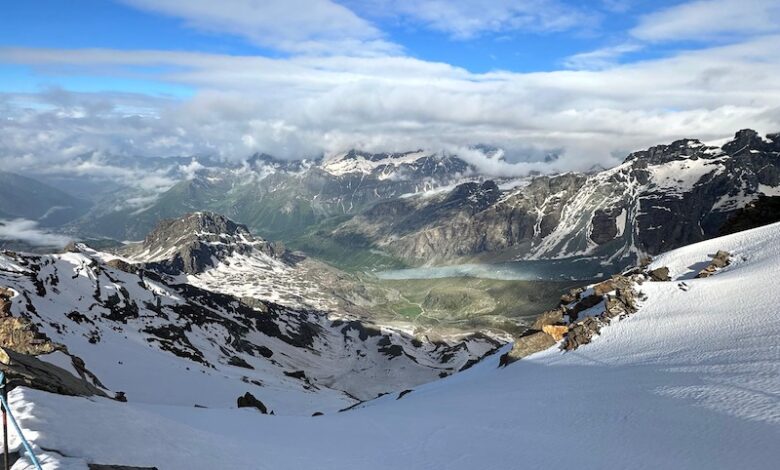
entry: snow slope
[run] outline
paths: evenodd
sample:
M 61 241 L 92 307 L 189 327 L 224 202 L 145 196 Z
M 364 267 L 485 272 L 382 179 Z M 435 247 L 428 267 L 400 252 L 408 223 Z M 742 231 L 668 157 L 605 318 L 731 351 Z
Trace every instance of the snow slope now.
M 213 409 L 113 402 L 103 399 L 69 398 L 18 388 L 11 393 L 12 406 L 36 446 L 46 455 L 46 468 L 85 468 L 85 462 L 157 466 L 162 469 L 366 469 L 578 468 L 583 469 L 773 469 L 780 459 L 780 322 L 776 313 L 780 299 L 776 275 L 780 270 L 780 223 L 686 247 L 658 257 L 654 265 L 670 267 L 675 281 L 642 284 L 641 290 L 648 296 L 637 313 L 604 329 L 599 339 L 567 354 L 553 348 L 498 370 L 496 355 L 461 373 L 420 387 L 399 400 L 396 395 L 385 396 L 351 411 L 318 417 L 268 416 L 247 410 Z M 709 278 L 691 279 L 718 248 L 732 252 L 733 264 Z M 21 461 L 13 469 L 26 468 Z
M 436 379 L 442 374 L 451 374 L 495 348 L 498 343 L 484 336 L 438 340 L 419 339 L 401 330 L 357 322 L 329 318 L 328 312 L 296 309 L 256 299 L 251 306 L 235 297 L 181 283 L 169 282 L 150 271 L 127 272 L 102 262 L 108 255 L 84 248 L 82 252 L 41 255 L 0 252 L 0 285 L 14 292 L 8 305 L 13 316 L 27 319 L 50 340 L 67 347 L 68 351 L 82 359 L 108 390 L 125 392 L 130 402 L 184 406 L 234 407 L 237 397 L 250 390 L 277 414 L 310 414 L 316 411 L 335 411 L 386 392 L 394 391 Z M 46 354 L 39 358 L 62 366 L 64 357 Z

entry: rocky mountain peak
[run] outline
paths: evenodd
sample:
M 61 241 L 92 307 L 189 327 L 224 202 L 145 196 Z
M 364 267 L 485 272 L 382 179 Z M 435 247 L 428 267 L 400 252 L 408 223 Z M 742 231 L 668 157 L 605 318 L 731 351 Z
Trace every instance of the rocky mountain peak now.
M 190 213 L 176 219 L 167 219 L 160 221 L 155 229 L 147 235 L 143 243 L 148 247 L 177 244 L 185 239 L 190 240 L 194 238 L 205 241 L 218 241 L 227 237 L 237 237 L 244 238 L 248 241 L 252 241 L 252 237 L 246 226 L 238 224 L 227 218 L 214 212 L 205 211 Z
M 705 158 L 713 154 L 711 151 L 717 149 L 714 147 L 709 147 L 697 139 L 680 139 L 669 144 L 663 145 L 657 145 L 644 150 L 631 153 L 626 157 L 625 162 L 633 162 L 637 163 L 641 166 L 652 165 L 659 165 L 679 160 Z
M 122 250 L 124 254 L 136 260 L 150 264 L 153 269 L 171 274 L 183 273 L 192 274 L 199 273 L 234 254 L 249 254 L 255 251 L 271 257 L 282 257 L 285 252 L 284 247 L 261 239 L 255 239 L 245 225 L 235 223 L 226 217 L 216 213 L 207 211 L 187 214 L 179 218 L 162 220 L 157 226 L 140 244 L 129 245 Z
M 749 153 L 752 151 L 780 151 L 780 142 L 776 140 L 776 135 L 769 136 L 770 142 L 765 141 L 755 130 L 749 129 L 742 129 L 736 133 L 734 139 L 723 145 L 723 151 L 730 155 L 740 155 Z

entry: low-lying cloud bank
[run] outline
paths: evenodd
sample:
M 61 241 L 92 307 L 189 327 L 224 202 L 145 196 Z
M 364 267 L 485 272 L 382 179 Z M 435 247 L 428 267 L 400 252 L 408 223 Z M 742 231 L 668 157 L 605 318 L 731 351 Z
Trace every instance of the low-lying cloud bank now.
M 18 219 L 8 220 L 0 219 L 0 240 L 19 241 L 35 246 L 50 247 L 63 247 L 71 241 L 69 237 L 53 233 L 40 229 L 37 222 L 26 219 Z
M 565 70 L 541 73 L 473 73 L 458 67 L 401 56 L 348 57 L 334 56 L 275 58 L 206 54 L 190 52 L 0 48 L 0 61 L 51 70 L 81 68 L 98 75 L 122 73 L 193 88 L 198 91 L 187 99 L 123 93 L 72 93 L 56 89 L 41 93 L 0 95 L 0 164 L 24 170 L 66 164 L 75 156 L 98 149 L 115 155 L 207 155 L 240 160 L 258 151 L 289 159 L 309 158 L 356 148 L 370 151 L 445 150 L 466 148 L 481 143 L 503 147 L 509 161 L 536 161 L 549 152 L 561 154 L 554 167 L 559 170 L 582 170 L 597 164 L 610 167 L 632 150 L 684 137 L 719 139 L 747 126 L 764 133 L 780 130 L 780 35 L 764 35 L 735 44 L 677 53 L 673 56 L 595 70 Z

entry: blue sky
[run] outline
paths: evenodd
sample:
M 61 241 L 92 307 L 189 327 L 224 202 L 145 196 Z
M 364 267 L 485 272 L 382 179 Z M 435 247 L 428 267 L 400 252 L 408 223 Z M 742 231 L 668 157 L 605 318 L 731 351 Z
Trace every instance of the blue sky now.
M 565 66 L 566 57 L 623 42 L 642 15 L 684 2 L 635 0 L 605 2 L 600 0 L 560 3 L 583 14 L 581 23 L 557 29 L 508 28 L 493 30 L 488 27 L 476 31 L 472 37 L 462 38 L 432 27 L 424 21 L 378 13 L 371 2 L 344 2 L 378 27 L 388 40 L 401 46 L 404 54 L 425 60 L 445 62 L 476 72 L 499 70 L 522 72 L 555 70 Z M 138 8 L 126 3 L 107 0 L 31 0 L 23 2 L 8 2 L 0 21 L 2 32 L 2 45 L 11 46 L 70 48 L 152 49 L 277 57 L 289 55 L 286 51 L 257 45 L 238 35 L 209 31 L 190 26 L 181 18 Z M 667 44 L 656 44 L 649 48 L 621 57 L 623 61 L 638 60 L 669 53 L 670 49 Z M 692 43 L 687 47 L 703 47 L 707 45 Z M 3 80 L 4 88 L 9 89 L 8 81 Z M 27 74 L 24 81 L 30 87 Z
M 0 25 L 0 110 L 9 118 L 1 122 L 0 159 L 39 164 L 43 152 L 64 160 L 80 152 L 173 154 L 206 153 L 238 159 L 255 150 L 291 158 L 355 147 L 381 151 L 423 147 L 461 149 L 478 142 L 499 145 L 528 162 L 550 150 L 565 152 L 559 164 L 574 167 L 599 163 L 638 147 L 688 135 L 714 139 L 749 125 L 768 132 L 778 125 L 777 47 L 780 43 L 780 2 L 773 0 L 595 0 L 579 2 L 563 0 L 231 0 L 32 0 L 6 3 Z

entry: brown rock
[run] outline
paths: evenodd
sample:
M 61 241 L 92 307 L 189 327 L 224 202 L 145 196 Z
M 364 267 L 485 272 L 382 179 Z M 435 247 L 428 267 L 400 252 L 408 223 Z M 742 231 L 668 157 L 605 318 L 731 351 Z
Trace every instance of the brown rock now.
M 0 287 L 0 316 L 5 317 L 11 315 L 11 309 L 12 302 L 11 300 L 14 296 L 14 291 L 10 289 L 4 287 Z
M 562 340 L 570 328 L 566 325 L 545 325 L 541 330 L 553 337 L 556 342 Z
M 567 350 L 574 350 L 583 345 L 590 343 L 594 336 L 595 336 L 600 332 L 602 325 L 602 321 L 595 317 L 588 317 L 583 320 L 576 323 L 570 327 L 566 337 L 566 341 L 562 344 L 561 348 Z
M 609 279 L 597 284 L 593 288 L 594 294 L 599 295 L 603 295 L 616 289 L 616 284 L 613 279 Z
M 729 265 L 730 263 L 730 255 L 727 251 L 719 250 L 713 257 L 713 258 L 709 265 L 697 274 L 695 278 L 705 278 L 710 276 L 720 269 Z
M 669 275 L 669 269 L 666 267 L 661 267 L 648 272 L 648 275 L 652 281 L 661 282 L 666 281 L 670 281 L 671 279 Z
M 139 267 L 135 265 L 126 262 L 120 259 L 116 258 L 108 261 L 106 265 L 118 270 L 129 273 L 134 274 L 138 273 Z
M 530 329 L 537 330 L 542 330 L 545 325 L 553 325 L 563 323 L 564 319 L 563 318 L 565 312 L 565 308 L 559 306 L 559 308 L 543 312 L 535 321 L 532 325 Z
M 504 364 L 509 364 L 529 355 L 552 347 L 556 342 L 550 335 L 542 331 L 534 330 L 530 330 L 519 337 L 515 338 L 512 350 L 506 353 L 506 358 L 502 357 L 501 360 Z
M 0 317 L 0 347 L 12 349 L 15 351 L 25 354 L 37 355 L 50 353 L 56 350 L 63 349 L 63 346 L 53 342 L 44 334 L 39 332 L 33 323 L 25 318 L 8 316 L 4 317 Z

